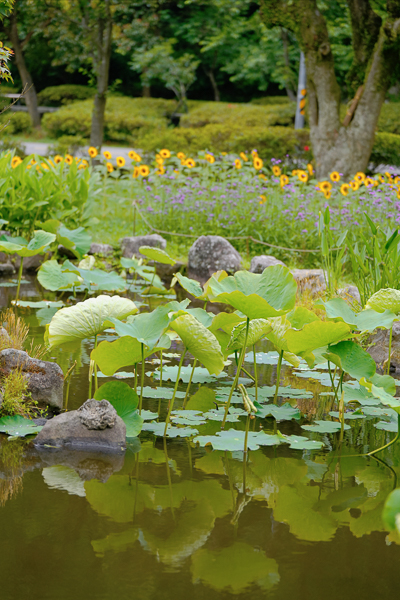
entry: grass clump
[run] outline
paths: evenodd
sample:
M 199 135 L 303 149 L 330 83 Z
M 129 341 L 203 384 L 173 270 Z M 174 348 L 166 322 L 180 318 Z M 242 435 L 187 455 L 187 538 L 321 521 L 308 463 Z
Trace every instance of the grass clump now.
M 3 397 L 3 401 L 0 408 L 0 412 L 1 416 L 10 415 L 17 415 L 26 416 L 30 415 L 35 407 L 35 403 L 31 399 L 30 394 L 28 391 L 28 382 L 20 367 L 12 370 L 1 378 L 1 384 Z

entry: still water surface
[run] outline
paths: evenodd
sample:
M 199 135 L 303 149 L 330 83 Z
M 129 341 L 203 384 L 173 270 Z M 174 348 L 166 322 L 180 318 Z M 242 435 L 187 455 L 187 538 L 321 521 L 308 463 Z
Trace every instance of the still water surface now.
M 144 431 L 123 457 L 72 452 L 36 452 L 30 443 L 1 439 L 0 478 L 0 600 L 40 599 L 107 600 L 160 600 L 215 599 L 334 600 L 338 598 L 368 600 L 398 596 L 400 577 L 400 539 L 384 530 L 381 518 L 383 504 L 400 473 L 400 450 L 398 445 L 381 454 L 386 464 L 361 455 L 369 446 L 384 443 L 393 435 L 374 429 L 369 421 L 347 431 L 342 445 L 336 435 L 325 436 L 326 448 L 319 452 L 289 450 L 286 446 L 265 447 L 244 457 L 242 452 L 222 452 L 196 446 L 188 440 L 164 440 Z M 59 350 L 52 355 L 66 370 L 73 359 L 79 361 L 70 386 L 69 409 L 78 408 L 87 397 L 89 341 L 75 347 Z M 287 369 L 283 383 L 315 391 L 314 399 L 301 400 L 301 409 L 310 416 L 320 415 L 327 397 L 318 397 L 322 384 L 294 376 Z M 32 311 L 26 313 L 36 340 L 43 334 L 43 317 Z M 264 365 L 258 371 L 263 386 L 274 382 L 275 365 Z M 301 435 L 300 423 L 279 422 L 281 432 Z M 195 384 L 192 394 L 213 393 L 213 385 Z M 146 399 L 144 408 L 157 411 L 158 399 Z M 146 385 L 156 386 L 152 378 L 146 378 Z M 264 429 L 273 431 L 273 419 Z

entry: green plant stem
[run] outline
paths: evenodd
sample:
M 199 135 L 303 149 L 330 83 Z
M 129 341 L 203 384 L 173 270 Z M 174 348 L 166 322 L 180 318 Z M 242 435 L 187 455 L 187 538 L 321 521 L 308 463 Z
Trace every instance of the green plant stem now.
M 276 383 L 276 387 L 273 402 L 275 405 L 277 402 L 277 400 L 279 388 L 281 369 L 283 356 L 283 350 L 281 350 L 279 354 L 279 358 L 277 366 L 277 373 L 276 377 L 277 377 Z
M 139 363 L 135 363 L 134 367 L 134 371 L 135 375 L 134 378 L 134 390 L 136 394 L 137 392 L 137 364 Z
M 247 445 L 249 429 L 250 419 L 250 414 L 247 415 L 247 416 L 245 432 L 244 445 L 244 450 L 245 456 L 247 453 Z
M 382 451 L 383 450 L 396 443 L 398 440 L 400 436 L 400 414 L 398 414 L 398 430 L 396 435 L 394 439 L 387 444 L 377 449 L 366 454 L 366 456 L 372 456 L 377 453 Z
M 225 412 L 221 427 L 221 429 L 224 429 L 227 417 L 231 402 L 231 397 L 232 399 L 233 392 L 237 385 L 240 373 L 244 359 L 246 348 L 248 336 L 250 318 L 247 318 L 246 325 L 246 331 L 244 343 L 240 356 L 234 381 L 233 382 L 225 409 Z
M 336 389 L 334 384 L 334 380 L 332 376 L 332 373 L 330 365 L 330 361 L 328 361 L 328 369 L 331 382 L 332 388 L 335 394 L 335 400 L 337 397 Z
M 188 397 L 189 397 L 189 393 L 194 373 L 197 363 L 197 359 L 194 359 L 193 365 L 189 380 L 185 396 L 183 403 L 182 409 L 185 409 Z
M 20 260 L 20 264 L 18 272 L 18 281 L 16 295 L 15 302 L 17 303 L 19 299 L 19 295 L 21 282 L 23 269 L 23 258 L 21 255 Z
M 163 382 L 162 378 L 163 372 L 163 352 L 164 351 L 160 350 L 160 382 L 159 387 L 162 388 L 162 384 Z
M 388 356 L 387 373 L 389 376 L 390 372 L 391 356 L 392 337 L 393 331 L 393 323 L 391 329 L 390 327 L 389 345 Z
M 173 408 L 175 397 L 177 390 L 178 387 L 180 374 L 183 362 L 186 353 L 186 349 L 185 347 L 181 357 L 178 368 L 177 377 L 174 389 L 173 395 L 169 403 L 168 411 L 166 420 L 165 424 L 164 435 L 165 438 L 167 432 L 167 428 L 170 420 L 170 416 Z
M 94 367 L 95 385 L 95 391 L 97 391 L 98 387 L 97 369 L 97 365 L 95 362 Z M 95 336 L 95 343 L 94 347 L 96 350 L 97 346 L 97 333 Z
M 253 345 L 253 355 L 254 367 L 254 371 L 255 391 L 255 400 L 258 401 L 258 386 L 257 369 L 256 356 L 255 349 L 255 345 Z
M 68 404 L 69 392 L 70 382 L 73 370 L 74 370 L 77 364 L 77 363 L 76 359 L 73 364 L 67 372 L 65 377 L 64 380 L 64 384 L 66 380 L 67 381 L 67 385 L 65 403 L 65 410 L 67 410 Z
M 141 343 L 141 354 L 142 358 L 141 365 L 141 390 L 140 395 L 139 410 L 139 414 L 141 414 L 143 397 L 144 378 L 145 370 L 145 366 L 144 349 L 144 345 L 145 344 Z

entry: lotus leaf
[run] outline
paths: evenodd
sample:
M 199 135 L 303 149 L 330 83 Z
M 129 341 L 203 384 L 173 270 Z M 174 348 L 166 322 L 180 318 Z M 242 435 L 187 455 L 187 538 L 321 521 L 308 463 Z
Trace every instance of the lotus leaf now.
M 336 343 L 344 339 L 349 337 L 350 332 L 350 328 L 347 324 L 340 322 L 333 322 L 327 321 L 325 322 L 318 320 L 305 325 L 303 329 L 299 331 L 291 330 L 287 331 L 285 335 L 288 345 L 289 351 L 295 354 L 306 355 L 316 349 L 327 345 Z
M 81 283 L 79 277 L 74 273 L 64 271 L 62 266 L 55 260 L 50 260 L 43 263 L 39 269 L 37 278 L 40 284 L 46 289 L 52 291 L 57 291 L 63 289 L 71 288 L 73 285 L 77 286 Z
M 203 298 L 203 289 L 199 283 L 195 280 L 189 278 L 185 276 L 178 272 L 175 276 L 182 288 L 186 290 L 189 293 L 196 298 Z
M 286 316 L 289 321 L 292 328 L 297 329 L 302 329 L 305 324 L 315 321 L 319 320 L 318 316 L 314 313 L 304 307 L 299 306 L 288 312 Z
M 138 249 L 140 253 L 150 259 L 160 263 L 165 264 L 174 265 L 176 261 L 169 256 L 167 252 L 159 248 L 148 246 L 142 246 Z
M 321 299 L 317 303 L 325 308 L 326 314 L 329 319 L 335 319 L 340 320 L 350 325 L 356 326 L 357 317 L 355 312 L 351 309 L 347 302 L 342 298 L 334 298 L 326 302 Z
M 376 370 L 376 366 L 375 362 L 369 354 L 358 344 L 352 341 L 342 341 L 335 345 L 331 345 L 325 355 L 326 358 L 354 378 L 358 380 L 362 377 L 369 379 L 374 376 Z
M 0 432 L 8 434 L 11 437 L 24 437 L 32 434 L 36 434 L 41 430 L 43 426 L 36 425 L 32 420 L 23 417 L 19 415 L 15 415 L 13 416 L 5 416 L 0 419 Z
M 92 239 L 89 233 L 82 227 L 72 230 L 70 230 L 63 225 L 58 228 L 57 235 L 58 242 L 75 254 L 78 259 L 81 259 L 83 255 L 88 253 L 89 251 Z
M 46 329 L 46 337 L 50 347 L 58 346 L 63 343 L 87 338 L 98 334 L 105 330 L 110 324 L 110 319 L 122 319 L 137 312 L 137 307 L 131 300 L 117 296 L 110 297 L 105 295 L 101 295 L 96 298 L 91 298 L 74 306 L 61 309 L 54 316 L 51 322 Z
M 179 437 L 190 437 L 199 432 L 195 429 L 190 427 L 180 427 L 169 425 L 165 434 L 165 423 L 161 422 L 158 423 L 154 422 L 149 423 L 144 423 L 142 430 L 149 431 L 153 433 L 157 436 L 174 438 Z
M 170 323 L 170 328 L 178 334 L 188 352 L 189 352 L 206 367 L 210 374 L 217 375 L 224 369 L 224 358 L 219 344 L 215 336 L 195 318 L 189 314 L 183 314 Z
M 274 404 L 262 405 L 257 402 L 254 403 L 257 409 L 256 416 L 263 418 L 271 416 L 277 421 L 296 419 L 301 419 L 301 412 L 297 407 L 293 408 L 289 403 L 285 403 L 281 406 L 277 406 Z
M 397 420 L 395 421 L 388 421 L 390 422 L 385 421 L 381 421 L 377 423 L 374 425 L 377 429 L 396 433 L 398 432 L 398 424 Z
M 141 431 L 143 423 L 143 418 L 138 414 L 137 409 L 139 401 L 137 394 L 127 383 L 120 381 L 110 381 L 99 387 L 95 393 L 94 398 L 99 401 L 104 399 L 109 401 L 115 409 L 118 415 L 124 422 L 126 426 L 126 438 L 136 437 Z
M 240 271 L 219 281 L 214 276 L 210 279 L 209 288 L 209 301 L 228 304 L 239 310 L 251 319 L 258 318 L 268 318 L 282 315 L 292 309 L 295 304 L 297 287 L 293 276 L 286 267 L 277 265 L 266 268 L 262 274 L 256 274 L 244 271 Z
M 212 445 L 214 450 L 243 451 L 244 449 L 245 432 L 232 429 L 225 431 L 219 431 L 213 436 L 197 436 L 193 441 L 200 444 L 201 446 Z M 280 433 L 273 435 L 267 434 L 261 431 L 257 433 L 248 432 L 247 447 L 250 450 L 257 450 L 261 445 L 268 446 L 278 445 L 285 442 L 285 437 Z
M 394 397 L 386 391 L 383 387 L 379 387 L 368 381 L 364 378 L 360 378 L 360 384 L 365 387 L 371 394 L 380 400 L 384 404 L 393 408 L 400 415 L 400 399 Z
M 384 312 L 385 310 L 389 310 L 397 315 L 400 313 L 400 291 L 395 289 L 389 288 L 381 289 L 370 297 L 366 305 L 366 309 L 372 309 L 378 312 Z
M 343 417 L 346 421 L 346 419 L 351 420 L 364 419 L 365 417 L 366 416 L 358 411 L 354 412 L 345 412 Z M 337 411 L 330 411 L 330 415 L 337 419 L 341 419 L 340 413 Z
M 192 379 L 192 383 L 208 383 L 214 381 L 216 376 L 210 375 L 207 369 L 200 367 L 196 367 Z M 178 366 L 169 366 L 169 365 L 163 368 L 163 381 L 168 381 L 176 382 L 178 371 Z M 180 380 L 185 383 L 188 383 L 192 372 L 192 365 L 187 366 L 182 366 L 180 373 Z M 160 372 L 157 370 L 145 372 L 148 377 L 152 376 L 156 379 L 160 379 Z M 228 376 L 222 371 L 217 377 L 221 378 Z
M 271 325 L 269 321 L 265 319 L 254 319 L 249 323 L 246 347 L 252 346 L 271 331 Z M 230 340 L 225 351 L 230 353 L 243 347 L 246 337 L 246 322 L 241 322 L 233 328 Z
M 28 242 L 22 238 L 11 238 L 7 237 L 6 239 L 11 241 L 6 241 L 0 240 L 0 251 L 10 254 L 14 254 L 15 253 L 22 257 L 30 257 L 41 253 L 57 238 L 54 234 L 41 230 L 35 231 L 34 237 Z
M 329 421 L 315 420 L 312 425 L 302 425 L 302 429 L 313 432 L 326 433 L 335 433 L 341 430 L 342 426 L 340 422 L 333 421 Z M 350 425 L 344 424 L 343 427 L 345 430 L 350 429 Z
M 382 518 L 385 525 L 389 530 L 397 529 L 400 533 L 400 488 L 397 488 L 390 493 L 385 502 L 382 514 Z
M 393 323 L 397 318 L 395 314 L 391 310 L 387 309 L 380 312 L 372 309 L 364 310 L 357 314 L 357 323 L 356 321 L 357 329 L 361 332 L 373 332 L 377 327 L 388 329 L 392 327 Z
M 286 441 L 290 443 L 290 448 L 300 450 L 316 450 L 320 449 L 324 446 L 323 442 L 308 439 L 301 436 L 291 435 L 286 437 L 285 435 Z
M 62 301 L 23 301 L 19 300 L 16 304 L 16 306 L 26 308 L 45 308 L 56 307 L 58 308 L 64 306 L 64 302 Z

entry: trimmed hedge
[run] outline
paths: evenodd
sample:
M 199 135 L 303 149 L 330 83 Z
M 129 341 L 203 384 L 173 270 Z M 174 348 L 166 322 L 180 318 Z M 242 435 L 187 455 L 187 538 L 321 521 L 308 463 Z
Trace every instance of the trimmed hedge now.
M 0 122 L 3 127 L 7 122 L 7 126 L 2 134 L 11 135 L 22 133 L 30 133 L 32 130 L 32 125 L 30 117 L 27 112 L 15 112 L 7 111 L 0 116 Z
M 38 93 L 39 104 L 45 106 L 57 106 L 69 104 L 75 101 L 85 100 L 91 98 L 95 95 L 96 90 L 87 86 L 71 84 L 65 84 L 63 85 L 47 87 Z
M 267 97 L 256 98 L 251 100 L 251 104 L 260 105 L 280 105 L 292 103 L 288 96 L 265 96 Z
M 282 126 L 293 126 L 296 108 L 295 104 L 270 105 L 260 106 L 249 104 L 236 104 L 226 103 L 206 102 L 199 106 L 191 109 L 188 114 L 183 116 L 180 123 L 181 127 L 191 127 L 200 128 L 208 125 L 221 124 L 227 124 L 235 126 L 239 123 L 243 127 L 265 127 L 277 125 Z
M 370 159 L 370 161 L 376 165 L 381 164 L 385 164 L 399 166 L 400 164 L 400 135 L 383 132 L 377 132 L 375 135 L 375 140 Z

